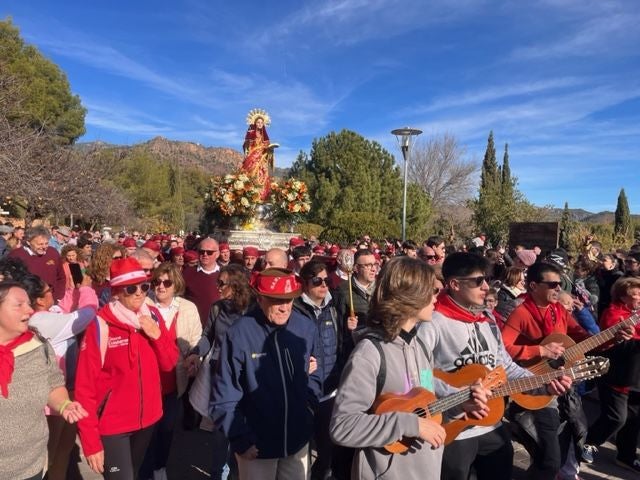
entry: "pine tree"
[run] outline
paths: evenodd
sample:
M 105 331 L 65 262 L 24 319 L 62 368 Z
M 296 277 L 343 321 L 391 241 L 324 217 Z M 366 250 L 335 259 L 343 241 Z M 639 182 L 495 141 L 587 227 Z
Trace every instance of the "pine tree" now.
M 617 205 L 615 213 L 614 230 L 615 236 L 625 241 L 629 240 L 632 233 L 632 222 L 627 199 L 624 189 L 622 187 L 617 200 Z

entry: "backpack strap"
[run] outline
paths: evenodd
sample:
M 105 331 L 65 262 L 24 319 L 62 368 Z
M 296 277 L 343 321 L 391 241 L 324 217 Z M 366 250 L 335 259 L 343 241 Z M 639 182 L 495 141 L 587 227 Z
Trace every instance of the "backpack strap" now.
M 430 364 L 433 364 L 433 357 L 432 352 L 429 352 L 425 344 L 421 338 L 417 335 L 416 334 L 415 339 L 418 343 L 422 349 L 425 356 L 429 361 Z
M 381 343 L 380 339 L 370 335 L 366 335 L 368 336 L 362 337 L 369 340 L 375 347 L 378 351 L 380 358 L 380 367 L 376 379 L 376 398 L 381 394 L 386 380 L 386 358 L 383 350 L 380 344 Z

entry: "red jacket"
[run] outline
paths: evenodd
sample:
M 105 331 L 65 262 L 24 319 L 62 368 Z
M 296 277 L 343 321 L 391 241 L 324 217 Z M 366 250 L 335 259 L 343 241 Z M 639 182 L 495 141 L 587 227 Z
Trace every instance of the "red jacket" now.
M 535 319 L 524 304 L 520 304 L 512 312 L 502 330 L 502 335 L 505 347 L 510 356 L 517 361 L 539 359 L 540 353 L 539 345 L 546 336 L 543 332 L 543 327 L 539 319 Z M 552 332 L 567 335 L 578 342 L 588 338 L 589 334 L 580 326 L 569 312 L 563 308 L 558 310 L 560 315 Z
M 160 371 L 170 371 L 175 367 L 178 357 L 178 348 L 170 337 L 160 314 L 154 307 L 148 307 L 158 320 L 161 336 L 156 340 L 152 340 L 143 333 L 116 320 L 107 304 L 98 313 L 98 318 L 86 330 L 80 352 L 76 377 L 76 400 L 81 403 L 90 415 L 78 423 L 80 438 L 85 456 L 100 452 L 103 448 L 100 436 L 117 434 L 139 430 L 157 422 L 162 416 L 162 404 Z

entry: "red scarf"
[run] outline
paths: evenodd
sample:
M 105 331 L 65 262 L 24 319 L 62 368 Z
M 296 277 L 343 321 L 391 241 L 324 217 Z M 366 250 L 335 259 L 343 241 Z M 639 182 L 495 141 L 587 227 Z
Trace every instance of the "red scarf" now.
M 562 316 L 562 306 L 558 303 L 550 303 L 547 308 L 543 310 L 536 305 L 532 297 L 529 294 L 525 295 L 523 304 L 530 313 L 536 322 L 537 322 L 541 325 L 543 333 L 546 336 L 552 334 L 556 324 Z
M 0 345 L 0 391 L 3 397 L 8 399 L 8 387 L 11 382 L 15 364 L 15 359 L 13 350 L 17 347 L 31 340 L 35 333 L 31 331 L 27 331 L 6 345 Z
M 483 311 L 476 314 L 460 306 L 445 292 L 442 292 L 438 297 L 435 310 L 447 317 L 452 319 L 470 323 L 489 321 L 491 319 L 485 315 Z

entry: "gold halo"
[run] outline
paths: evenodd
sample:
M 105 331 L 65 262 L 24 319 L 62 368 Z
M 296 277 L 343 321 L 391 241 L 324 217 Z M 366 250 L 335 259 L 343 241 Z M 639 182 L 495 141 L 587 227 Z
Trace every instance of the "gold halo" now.
M 261 109 L 253 109 L 247 114 L 246 121 L 247 125 L 253 125 L 258 118 L 262 118 L 264 123 L 266 126 L 270 125 L 270 118 L 268 114 L 265 110 Z

